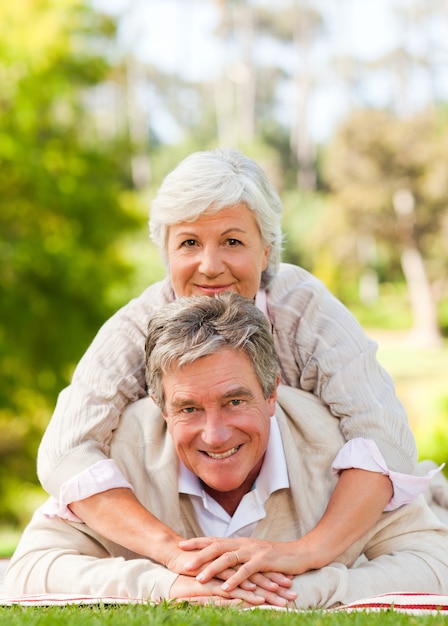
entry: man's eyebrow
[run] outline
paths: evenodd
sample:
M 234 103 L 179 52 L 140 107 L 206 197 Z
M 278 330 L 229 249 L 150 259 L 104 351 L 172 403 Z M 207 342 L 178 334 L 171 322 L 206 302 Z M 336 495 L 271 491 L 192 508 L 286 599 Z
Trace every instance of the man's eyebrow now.
M 251 398 L 255 396 L 254 395 L 251 389 L 247 387 L 235 387 L 235 388 L 228 390 L 223 396 L 224 399 L 232 398 L 237 397 Z
M 196 406 L 197 404 L 193 399 L 187 396 L 178 398 L 175 399 L 170 401 L 171 406 L 174 408 L 182 408 L 188 406 Z
M 235 398 L 237 397 L 240 398 L 250 399 L 254 397 L 254 395 L 251 389 L 247 387 L 243 386 L 239 386 L 228 390 L 220 397 L 225 400 Z M 197 401 L 189 396 L 179 397 L 170 401 L 171 407 L 175 409 L 180 409 L 186 407 L 194 407 L 198 406 Z

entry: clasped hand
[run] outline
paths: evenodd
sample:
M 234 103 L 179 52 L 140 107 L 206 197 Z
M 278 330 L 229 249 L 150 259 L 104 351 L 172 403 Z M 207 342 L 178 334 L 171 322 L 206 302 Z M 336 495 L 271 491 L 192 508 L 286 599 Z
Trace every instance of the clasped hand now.
M 264 565 L 259 567 L 255 562 L 244 562 L 253 549 L 259 550 L 263 546 L 262 552 L 266 555 L 269 547 L 283 545 L 260 540 L 246 539 L 225 539 L 204 537 L 181 541 L 179 545 L 181 551 L 176 550 L 166 564 L 167 568 L 180 574 L 171 588 L 170 596 L 178 601 L 185 600 L 201 603 L 210 602 L 233 605 L 239 603 L 249 606 L 265 604 L 282 607 L 294 605 L 297 594 L 291 590 L 291 576 L 282 572 L 280 568 L 269 569 L 269 560 L 265 560 Z

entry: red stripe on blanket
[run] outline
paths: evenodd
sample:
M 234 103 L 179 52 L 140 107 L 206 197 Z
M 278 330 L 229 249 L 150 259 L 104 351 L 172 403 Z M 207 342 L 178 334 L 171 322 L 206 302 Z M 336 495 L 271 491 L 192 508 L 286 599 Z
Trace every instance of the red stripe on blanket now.
M 391 609 L 395 611 L 408 612 L 448 612 L 448 596 L 444 596 L 436 594 L 407 593 L 403 593 L 385 594 L 365 599 L 334 608 L 333 610 L 341 610 L 345 611 L 356 610 L 387 610 Z

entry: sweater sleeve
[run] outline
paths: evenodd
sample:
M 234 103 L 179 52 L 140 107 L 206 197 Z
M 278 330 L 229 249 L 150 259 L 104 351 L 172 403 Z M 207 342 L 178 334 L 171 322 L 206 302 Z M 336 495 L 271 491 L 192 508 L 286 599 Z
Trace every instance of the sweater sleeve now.
M 44 488 L 57 499 L 62 485 L 67 481 L 99 461 L 108 458 L 111 436 L 126 405 L 146 395 L 144 369 L 145 357 L 144 350 L 146 331 L 149 317 L 156 309 L 172 300 L 174 296 L 167 280 L 150 287 L 138 298 L 131 301 L 104 324 L 76 368 L 71 384 L 60 393 L 53 415 L 43 437 L 38 453 L 38 476 Z
M 104 540 L 99 535 L 90 535 L 88 529 L 82 524 L 71 524 L 57 518 L 47 519 L 41 507 L 36 512 L 24 532 L 12 558 L 5 576 L 5 592 L 10 596 L 42 594 L 75 594 L 99 597 L 104 596 L 125 597 L 153 601 L 168 599 L 171 586 L 178 576 L 161 565 L 132 553 Z
M 376 443 L 390 470 L 405 473 L 414 473 L 417 458 L 415 441 L 409 426 L 406 412 L 396 396 L 394 382 L 377 360 L 377 344 L 368 338 L 352 314 L 326 288 L 321 282 L 303 269 L 289 265 L 283 265 L 268 294 L 268 314 L 272 324 L 276 348 L 279 355 L 282 380 L 285 384 L 311 392 L 318 397 L 327 405 L 334 416 L 340 419 L 341 431 L 347 441 L 357 438 L 370 439 Z

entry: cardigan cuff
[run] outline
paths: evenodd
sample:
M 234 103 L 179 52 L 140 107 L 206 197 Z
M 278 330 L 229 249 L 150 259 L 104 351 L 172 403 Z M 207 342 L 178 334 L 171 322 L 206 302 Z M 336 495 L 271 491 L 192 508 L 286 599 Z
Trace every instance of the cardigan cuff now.
M 332 474 L 337 474 L 345 469 L 356 468 L 381 473 L 389 477 L 392 483 L 394 491 L 391 499 L 383 511 L 392 511 L 405 504 L 411 503 L 417 496 L 425 492 L 434 475 L 442 470 L 444 464 L 422 476 L 409 475 L 389 470 L 383 457 L 375 441 L 360 438 L 356 438 L 347 442 L 334 459 L 332 466 Z
M 49 517 L 59 517 L 66 520 L 76 522 L 82 522 L 82 520 L 71 511 L 69 507 L 70 503 L 79 501 L 87 498 L 93 495 L 116 488 L 128 488 L 134 491 L 132 485 L 126 480 L 113 459 L 105 459 L 97 462 L 93 465 L 67 481 L 61 487 L 58 501 L 51 497 L 44 507 L 44 514 Z

